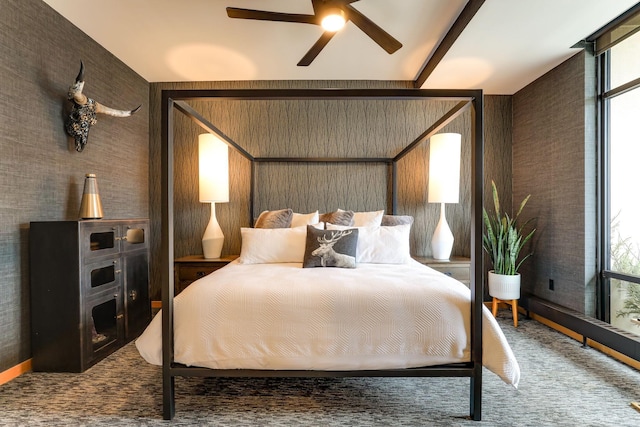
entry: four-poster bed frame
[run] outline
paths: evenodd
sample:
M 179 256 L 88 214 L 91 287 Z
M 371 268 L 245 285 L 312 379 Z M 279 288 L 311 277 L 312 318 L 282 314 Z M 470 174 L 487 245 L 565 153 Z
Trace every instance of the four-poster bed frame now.
M 162 337 L 163 419 L 172 419 L 175 413 L 174 378 L 180 376 L 221 377 L 470 377 L 470 417 L 474 420 L 481 420 L 482 362 L 482 314 L 483 302 L 482 239 L 483 175 L 483 98 L 481 90 L 366 89 L 239 89 L 235 90 L 162 90 L 161 177 L 161 223 Z M 173 232 L 174 214 L 173 204 L 174 188 L 173 182 L 174 164 L 173 154 L 174 144 L 174 114 L 176 110 L 189 117 L 207 132 L 216 133 L 241 154 L 251 162 L 251 189 L 250 218 L 254 218 L 255 163 L 264 162 L 330 163 L 372 162 L 388 164 L 391 193 L 388 203 L 391 212 L 395 215 L 397 204 L 397 180 L 396 173 L 398 161 L 418 145 L 432 136 L 470 107 L 471 111 L 471 257 L 471 361 L 466 363 L 407 369 L 341 371 L 214 369 L 185 366 L 174 362 L 173 309 L 174 287 L 174 236 Z M 191 107 L 187 102 L 207 99 L 252 100 L 428 100 L 459 101 L 456 105 L 446 113 L 421 135 L 393 158 L 257 158 L 252 156 Z

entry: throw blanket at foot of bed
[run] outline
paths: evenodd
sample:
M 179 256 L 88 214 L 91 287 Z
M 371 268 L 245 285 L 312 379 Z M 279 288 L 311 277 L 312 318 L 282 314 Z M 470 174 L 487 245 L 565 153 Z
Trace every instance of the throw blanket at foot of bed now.
M 217 369 L 350 370 L 390 369 L 429 366 L 470 361 L 470 290 L 460 282 L 414 261 L 407 264 L 358 264 L 355 269 L 332 268 L 302 268 L 300 263 L 244 265 L 237 261 L 193 283 L 174 299 L 174 361 L 182 364 Z M 483 308 L 483 364 L 506 382 L 517 388 L 520 376 L 519 366 L 499 326 L 488 310 Z M 157 314 L 136 343 L 139 352 L 148 363 L 162 365 L 161 315 Z

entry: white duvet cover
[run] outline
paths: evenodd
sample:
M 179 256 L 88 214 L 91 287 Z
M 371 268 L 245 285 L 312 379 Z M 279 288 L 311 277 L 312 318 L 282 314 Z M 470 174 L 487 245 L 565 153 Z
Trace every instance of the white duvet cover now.
M 330 268 L 301 268 L 301 263 L 263 264 L 244 265 L 234 262 L 193 283 L 174 299 L 174 361 L 186 365 L 222 369 L 356 370 L 417 367 L 470 361 L 470 291 L 465 285 L 445 275 L 416 262 L 398 265 L 380 264 L 358 264 L 356 269 Z M 498 324 L 485 306 L 483 310 L 483 364 L 506 382 L 517 388 L 520 376 L 519 366 Z M 136 347 L 146 362 L 162 365 L 161 316 L 160 312 L 136 341 Z

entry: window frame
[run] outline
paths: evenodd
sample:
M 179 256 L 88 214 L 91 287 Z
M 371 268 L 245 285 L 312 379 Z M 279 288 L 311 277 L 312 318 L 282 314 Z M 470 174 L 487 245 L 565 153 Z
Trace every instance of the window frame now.
M 599 210 L 598 215 L 599 220 L 598 229 L 599 229 L 597 259 L 599 275 L 596 306 L 598 319 L 611 323 L 611 279 L 640 284 L 640 277 L 611 270 L 611 152 L 611 112 L 610 101 L 615 97 L 634 90 L 640 90 L 640 76 L 614 88 L 610 88 L 611 80 L 611 53 L 610 48 L 597 56 L 598 75 L 597 80 L 597 121 L 599 126 L 597 147 L 599 163 L 598 167 L 599 175 L 597 194 Z M 624 42 L 626 37 L 619 41 Z

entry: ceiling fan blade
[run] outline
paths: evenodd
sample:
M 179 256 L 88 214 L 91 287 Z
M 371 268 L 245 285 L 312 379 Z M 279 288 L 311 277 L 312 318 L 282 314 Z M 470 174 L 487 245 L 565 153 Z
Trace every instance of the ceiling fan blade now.
M 228 17 L 233 18 L 258 20 L 286 22 L 305 23 L 318 25 L 317 19 L 314 15 L 285 13 L 265 11 L 229 7 L 226 8 Z
M 386 51 L 391 54 L 401 48 L 402 44 L 397 40 L 372 21 L 357 10 L 348 4 L 341 6 L 347 14 L 348 18 L 366 34 Z
M 335 32 L 330 32 L 326 31 L 322 35 L 297 64 L 299 66 L 308 66 L 317 56 L 321 51 L 327 44 L 335 34 Z

